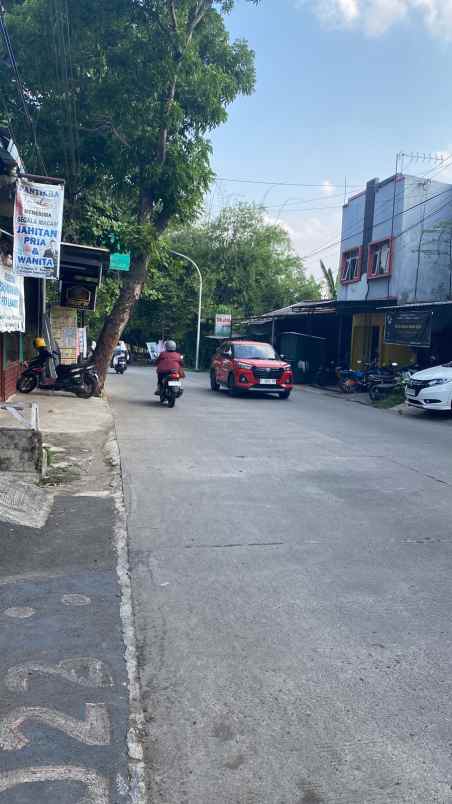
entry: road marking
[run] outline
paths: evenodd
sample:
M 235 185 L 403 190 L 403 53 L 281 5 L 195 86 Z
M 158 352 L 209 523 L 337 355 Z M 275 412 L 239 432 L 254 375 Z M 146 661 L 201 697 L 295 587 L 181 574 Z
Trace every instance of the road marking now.
M 23 692 L 28 691 L 33 675 L 47 675 L 61 678 L 67 681 L 83 687 L 100 688 L 114 686 L 113 677 L 104 662 L 90 657 L 78 657 L 72 659 L 64 660 L 54 665 L 49 665 L 31 662 L 13 667 L 8 670 L 5 679 L 5 685 L 10 691 Z
M 67 606 L 85 606 L 90 604 L 91 600 L 88 596 L 77 594 L 66 594 L 61 599 L 62 603 Z
M 30 739 L 21 732 L 21 728 L 25 722 L 31 720 L 42 723 L 59 730 L 71 737 L 87 745 L 100 745 L 105 746 L 110 744 L 110 721 L 106 705 L 87 703 L 85 707 L 86 716 L 85 721 L 76 719 L 58 711 L 42 707 L 21 707 L 14 710 L 0 720 L 0 749 L 7 751 L 21 750 L 30 743 Z
M 31 617 L 36 613 L 35 609 L 28 607 L 13 607 L 5 610 L 4 615 L 11 618 L 20 619 L 27 619 Z
M 55 781 L 72 782 L 81 782 L 87 787 L 88 795 L 81 804 L 110 804 L 109 785 L 108 781 L 93 770 L 69 766 L 35 767 L 10 771 L 5 773 L 0 773 L 0 793 L 4 792 L 20 785 Z

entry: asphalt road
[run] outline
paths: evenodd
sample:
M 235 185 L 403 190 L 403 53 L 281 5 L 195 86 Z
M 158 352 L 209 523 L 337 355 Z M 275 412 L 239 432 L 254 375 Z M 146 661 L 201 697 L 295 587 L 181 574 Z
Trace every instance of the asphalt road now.
M 370 408 L 312 390 L 296 390 L 290 400 L 235 398 L 209 392 L 207 374 L 189 378 L 185 394 L 172 411 L 158 406 L 153 369 L 133 368 L 123 377 L 111 376 L 109 383 L 120 441 L 129 515 L 130 548 L 144 701 L 147 718 L 147 756 L 153 804 L 384 804 L 428 804 L 452 802 L 451 551 L 452 493 L 452 419 L 425 415 L 403 416 Z

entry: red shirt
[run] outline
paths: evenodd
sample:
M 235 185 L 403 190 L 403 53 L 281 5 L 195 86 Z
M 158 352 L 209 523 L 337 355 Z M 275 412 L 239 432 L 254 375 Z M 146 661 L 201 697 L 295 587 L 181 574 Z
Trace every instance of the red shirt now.
M 183 360 L 181 354 L 175 351 L 173 352 L 163 351 L 159 356 L 156 361 L 157 371 L 159 374 L 162 373 L 169 372 L 175 369 L 182 369 L 183 364 Z

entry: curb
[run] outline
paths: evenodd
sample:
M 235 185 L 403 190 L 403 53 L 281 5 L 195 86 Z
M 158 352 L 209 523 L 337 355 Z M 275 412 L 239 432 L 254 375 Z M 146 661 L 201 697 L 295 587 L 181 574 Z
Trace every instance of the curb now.
M 143 746 L 142 742 L 145 731 L 145 720 L 141 700 L 141 691 L 139 679 L 133 601 L 129 562 L 127 521 L 121 467 L 121 459 L 115 424 L 113 418 L 113 428 L 105 447 L 106 456 L 110 462 L 113 470 L 113 480 L 112 487 L 116 513 L 116 519 L 114 531 L 117 560 L 117 572 L 121 593 L 120 609 L 128 679 L 129 707 L 129 720 L 127 738 L 130 783 L 129 794 L 130 804 L 148 804 Z M 106 402 L 111 408 L 107 397 Z

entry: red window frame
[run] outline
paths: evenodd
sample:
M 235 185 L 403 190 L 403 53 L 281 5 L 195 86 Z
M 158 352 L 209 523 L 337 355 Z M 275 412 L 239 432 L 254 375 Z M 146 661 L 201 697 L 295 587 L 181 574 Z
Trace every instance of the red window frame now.
M 392 275 L 393 240 L 393 237 L 387 237 L 382 239 L 374 241 L 369 244 L 367 274 L 368 272 L 368 279 L 374 280 L 375 279 L 386 278 Z M 372 270 L 373 255 L 376 247 L 386 243 L 389 244 L 389 254 L 387 271 L 384 273 L 374 273 Z
M 341 265 L 340 280 L 343 285 L 359 282 L 362 276 L 362 253 L 363 249 L 361 245 L 360 247 L 351 248 L 343 252 L 341 256 Z M 358 272 L 356 277 L 349 279 L 344 279 L 344 272 L 347 256 L 354 252 L 358 252 Z

